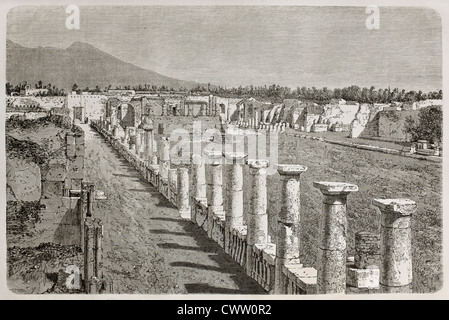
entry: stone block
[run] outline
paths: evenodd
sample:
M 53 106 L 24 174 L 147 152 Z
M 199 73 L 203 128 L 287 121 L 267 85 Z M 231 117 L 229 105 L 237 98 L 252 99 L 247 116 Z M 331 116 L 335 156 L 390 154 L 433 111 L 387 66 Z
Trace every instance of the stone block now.
M 375 289 L 379 289 L 380 269 L 376 266 L 372 266 L 365 269 L 360 269 L 352 267 L 347 267 L 347 276 L 346 281 L 347 285 L 358 288 Z

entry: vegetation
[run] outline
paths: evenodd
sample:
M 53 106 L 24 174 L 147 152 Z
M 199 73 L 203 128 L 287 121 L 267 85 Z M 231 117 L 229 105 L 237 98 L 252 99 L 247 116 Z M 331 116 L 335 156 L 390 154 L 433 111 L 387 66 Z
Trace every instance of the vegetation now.
M 441 106 L 432 106 L 427 107 L 419 110 L 418 121 L 416 121 L 410 116 L 406 118 L 404 132 L 411 135 L 412 141 L 416 141 L 421 139 L 426 140 L 432 143 L 440 143 L 442 140 L 442 133 L 443 115 Z
M 274 102 L 282 102 L 283 99 L 296 99 L 313 101 L 317 103 L 328 103 L 332 99 L 342 99 L 362 103 L 389 103 L 393 101 L 409 103 L 430 99 L 442 99 L 443 95 L 442 90 L 426 92 L 420 91 L 407 91 L 404 89 L 394 88 L 376 89 L 373 85 L 369 88 L 365 87 L 362 88 L 354 85 L 348 87 L 331 89 L 326 87 L 320 88 L 313 87 L 309 88 L 304 86 L 294 89 L 277 85 L 253 86 L 253 85 L 228 88 L 221 86 L 211 85 L 210 83 L 206 85 L 199 84 L 191 89 L 181 87 L 176 90 L 172 87 L 164 85 L 160 86 L 153 84 L 140 84 L 135 86 L 127 85 L 116 86 L 115 89 L 128 90 L 156 93 L 173 93 L 178 92 L 186 94 L 212 94 L 224 97 L 246 98 L 253 97 L 257 99 Z M 98 85 L 94 88 L 85 87 L 84 89 L 75 83 L 70 90 L 78 93 L 85 92 L 98 93 L 105 92 L 111 89 L 111 84 L 103 89 Z M 49 90 L 47 94 L 36 94 L 39 95 L 65 95 L 64 90 L 56 88 L 50 84 L 43 86 L 41 80 L 34 86 L 37 88 L 45 88 Z M 6 93 L 17 92 L 19 94 L 21 89 L 25 89 L 26 81 L 18 85 L 14 86 L 8 83 L 6 85 Z
M 179 88 L 177 92 L 183 92 L 189 94 L 209 94 L 218 95 L 223 97 L 246 98 L 253 97 L 257 99 L 275 102 L 281 102 L 285 99 L 296 99 L 313 101 L 319 103 L 328 103 L 332 99 L 342 99 L 362 103 L 389 103 L 393 101 L 409 103 L 430 99 L 442 99 L 443 94 L 442 90 L 425 93 L 422 91 L 407 91 L 404 89 L 400 90 L 397 88 L 376 89 L 373 85 L 369 88 L 365 87 L 361 88 L 354 85 L 342 88 L 328 89 L 327 87 L 319 88 L 314 87 L 310 88 L 303 86 L 292 90 L 290 87 L 283 87 L 275 84 L 268 86 L 251 86 L 229 88 L 208 84 L 207 86 L 199 85 L 189 90 L 185 88 Z M 121 89 L 141 91 L 148 91 L 156 93 L 169 92 L 174 92 L 175 90 L 166 86 L 160 86 L 146 84 L 145 85 L 117 87 L 116 89 Z
M 373 86 L 369 88 L 361 88 L 354 85 L 342 88 L 329 89 L 325 87 L 321 88 L 312 87 L 308 88 L 304 86 L 293 89 L 272 84 L 271 86 L 250 86 L 227 89 L 220 86 L 204 88 L 203 86 L 197 86 L 190 91 L 193 93 L 198 92 L 208 92 L 222 96 L 237 97 L 252 97 L 275 102 L 282 102 L 283 99 L 298 99 L 318 102 L 327 103 L 332 99 L 343 99 L 347 101 L 353 101 L 361 103 L 389 103 L 393 101 L 411 103 L 418 101 L 429 99 L 442 99 L 443 94 L 442 90 L 436 91 L 432 91 L 426 94 L 421 91 L 412 91 L 400 90 L 397 88 L 377 89 Z
M 45 92 L 39 92 L 33 95 L 38 96 L 65 96 L 66 94 L 64 90 L 65 89 L 60 89 L 53 85 L 53 87 L 50 82 L 46 85 L 42 85 L 42 81 L 38 81 L 38 83 L 34 85 L 34 89 L 46 89 L 49 91 Z M 28 84 L 26 80 L 14 86 L 13 84 L 7 83 L 6 84 L 6 95 L 10 95 L 15 92 L 20 95 L 20 91 L 25 89 Z

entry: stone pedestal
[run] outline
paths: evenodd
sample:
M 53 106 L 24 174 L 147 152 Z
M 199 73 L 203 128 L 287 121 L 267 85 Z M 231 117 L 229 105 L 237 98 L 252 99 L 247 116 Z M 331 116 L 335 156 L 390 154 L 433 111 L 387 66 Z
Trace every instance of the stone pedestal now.
M 346 208 L 346 202 L 348 194 L 359 190 L 356 185 L 336 182 L 314 182 L 313 186 L 319 189 L 324 196 L 323 203 L 323 212 L 319 222 L 319 232 L 318 236 L 319 240 L 318 257 L 318 271 L 317 278 L 318 294 L 341 293 L 345 293 L 346 285 L 346 237 L 347 231 Z
M 253 264 L 253 246 L 257 243 L 266 243 L 267 241 L 268 226 L 267 207 L 267 169 L 269 165 L 269 160 L 262 160 L 248 159 L 246 162 L 250 169 L 251 181 L 251 204 L 247 224 L 248 227 L 247 232 L 247 259 L 246 270 L 248 275 L 251 275 Z
M 380 281 L 381 289 L 386 292 L 401 293 L 412 293 L 412 255 L 411 240 L 412 236 L 411 231 L 411 215 L 416 211 L 417 206 L 414 201 L 407 199 L 373 199 L 372 204 L 381 213 L 380 255 Z
M 278 218 L 278 226 L 276 238 L 275 285 L 274 290 L 275 294 L 286 294 L 285 289 L 286 285 L 283 273 L 283 266 L 290 261 L 295 259 L 299 261 L 299 247 L 300 215 L 300 175 L 307 170 L 307 166 L 297 165 L 285 165 L 279 164 L 277 169 L 282 181 L 282 206 Z

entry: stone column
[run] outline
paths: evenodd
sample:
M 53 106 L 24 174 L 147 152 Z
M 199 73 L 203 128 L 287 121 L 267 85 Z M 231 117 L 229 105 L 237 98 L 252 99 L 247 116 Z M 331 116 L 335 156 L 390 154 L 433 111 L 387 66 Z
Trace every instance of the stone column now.
M 112 130 L 113 136 L 114 138 L 118 139 L 119 137 L 119 130 L 117 126 L 114 126 Z
M 158 147 L 159 153 L 160 168 L 160 172 L 161 178 L 166 179 L 168 179 L 168 170 L 170 166 L 170 159 L 169 155 L 170 151 L 170 141 L 168 137 L 166 137 L 162 136 L 160 140 L 160 146 Z
M 178 174 L 177 179 L 177 197 L 178 207 L 180 214 L 183 219 L 191 219 L 191 211 L 189 195 L 189 172 L 187 168 L 178 168 L 177 173 Z
M 89 285 L 91 278 L 95 276 L 95 263 L 96 259 L 94 250 L 95 244 L 96 246 L 95 239 L 95 231 L 94 222 L 91 217 L 84 218 L 84 234 L 85 234 L 83 246 L 84 250 L 84 270 L 83 275 L 85 283 L 85 289 L 86 293 L 90 293 L 90 287 Z
M 225 213 L 225 252 L 230 254 L 230 236 L 233 228 L 237 226 L 243 226 L 243 166 L 246 155 L 240 152 L 231 152 L 224 154 L 228 163 L 226 164 L 227 180 L 227 207 Z
M 129 138 L 130 134 L 130 130 L 129 127 L 127 127 L 125 128 L 124 137 L 124 145 L 128 147 L 129 144 L 128 143 Z
M 159 152 L 158 149 L 158 143 L 155 141 L 154 136 L 154 132 L 153 134 L 153 155 L 151 159 L 151 164 L 156 165 L 158 165 L 159 162 L 158 157 Z
M 99 279 L 103 278 L 103 250 L 102 246 L 103 240 L 103 224 L 100 219 L 95 219 L 95 241 L 96 239 L 95 248 L 95 255 L 96 259 L 95 268 L 95 276 Z
M 191 194 L 192 200 L 191 198 L 191 203 L 195 206 L 196 201 L 206 201 L 207 198 L 206 181 L 205 165 L 204 160 L 201 156 L 197 154 L 193 154 L 192 157 L 191 172 L 192 176 L 191 181 L 191 190 L 192 190 Z M 196 215 L 196 209 L 195 207 L 191 209 L 192 221 L 193 223 L 197 224 Z
M 141 142 L 142 133 L 142 129 L 138 129 L 140 128 L 136 129 L 136 137 L 135 148 L 135 152 L 137 156 L 138 160 L 140 158 Z
M 205 154 L 208 156 L 207 162 L 208 176 L 210 177 L 208 182 L 209 190 L 207 201 L 208 209 L 208 237 L 212 237 L 213 213 L 223 211 L 222 179 L 222 152 L 210 152 Z
M 257 129 L 259 126 L 260 112 L 259 110 L 255 110 L 254 120 L 255 122 L 254 124 Z
M 318 240 L 319 238 L 318 249 L 318 262 L 317 284 L 318 294 L 341 293 L 345 293 L 346 285 L 346 236 L 347 232 L 346 205 L 347 197 L 350 192 L 358 191 L 358 186 L 352 184 L 335 182 L 314 182 L 313 186 L 319 189 L 324 196 L 323 203 L 323 212 L 319 221 Z
M 266 170 L 269 165 L 269 160 L 261 160 L 249 159 L 245 162 L 249 165 L 252 183 L 251 184 L 251 206 L 247 223 L 248 228 L 247 231 L 247 256 L 246 271 L 248 275 L 251 275 L 253 266 L 253 262 L 252 253 L 254 244 L 259 243 L 266 243 L 267 241 L 268 226 L 267 207 L 267 174 Z
M 148 163 L 151 163 L 153 156 L 153 142 L 154 138 L 153 135 L 153 130 L 145 130 L 144 135 L 145 133 L 145 154 L 144 159 L 148 161 Z
M 414 201 L 407 199 L 373 199 L 372 204 L 381 213 L 380 254 L 380 284 L 383 291 L 395 293 L 412 293 L 412 255 L 411 240 L 412 236 L 411 231 L 411 215 L 416 211 L 417 206 Z
M 307 171 L 307 167 L 302 165 L 291 165 L 281 164 L 277 166 L 277 170 L 280 175 L 282 183 L 282 192 L 281 209 L 278 216 L 278 222 L 276 240 L 275 282 L 275 286 L 274 290 L 275 294 L 285 294 L 285 278 L 282 271 L 285 264 L 296 259 L 299 264 L 300 220 L 300 177 L 303 172 Z
M 193 193 L 193 197 L 196 198 L 206 199 L 207 197 L 206 186 L 206 182 L 205 163 L 203 158 L 200 155 L 194 154 L 192 156 L 192 179 Z

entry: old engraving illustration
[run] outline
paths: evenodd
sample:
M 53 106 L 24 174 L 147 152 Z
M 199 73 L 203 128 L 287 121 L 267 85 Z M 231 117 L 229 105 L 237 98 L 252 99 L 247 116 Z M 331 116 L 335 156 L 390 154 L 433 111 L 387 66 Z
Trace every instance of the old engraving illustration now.
M 227 6 L 76 6 L 16 6 L 8 12 L 6 36 L 6 190 L 7 286 L 15 294 L 154 294 L 285 295 L 435 293 L 443 287 L 442 161 L 443 157 L 442 22 L 438 12 L 425 7 Z

